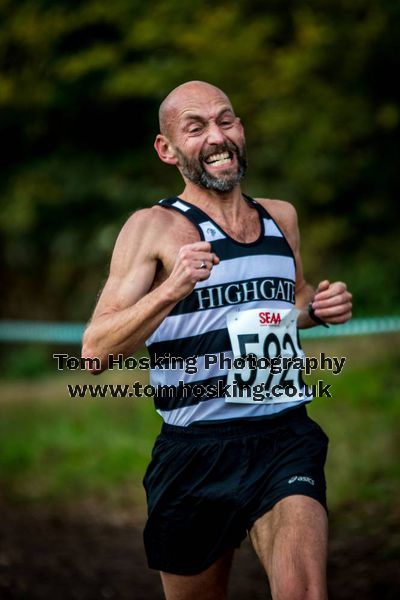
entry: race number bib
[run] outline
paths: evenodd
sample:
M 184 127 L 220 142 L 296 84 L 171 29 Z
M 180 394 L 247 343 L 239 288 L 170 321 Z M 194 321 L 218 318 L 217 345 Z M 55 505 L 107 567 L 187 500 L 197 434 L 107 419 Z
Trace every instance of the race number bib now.
M 261 308 L 248 310 L 230 312 L 227 316 L 227 325 L 234 357 L 233 368 L 229 370 L 227 381 L 229 391 L 225 398 L 226 402 L 253 404 L 260 403 L 264 404 L 269 403 L 293 402 L 304 398 L 304 385 L 301 374 L 302 361 L 304 354 L 298 343 L 297 328 L 296 323 L 299 312 L 296 308 L 284 309 Z

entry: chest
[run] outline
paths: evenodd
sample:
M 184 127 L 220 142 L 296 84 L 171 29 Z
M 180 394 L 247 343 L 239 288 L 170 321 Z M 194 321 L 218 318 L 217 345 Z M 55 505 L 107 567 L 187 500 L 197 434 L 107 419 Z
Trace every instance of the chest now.
M 195 243 L 201 240 L 199 232 L 196 226 L 184 216 L 178 213 L 175 216 L 173 225 L 166 234 L 159 249 L 159 265 L 157 271 L 157 275 L 160 280 L 165 279 L 172 271 L 180 250 L 185 245 Z M 226 223 L 220 223 L 215 219 L 215 223 L 231 240 L 246 244 L 254 242 L 260 236 L 261 226 L 259 216 L 255 210 L 250 210 L 236 227 L 231 227 Z

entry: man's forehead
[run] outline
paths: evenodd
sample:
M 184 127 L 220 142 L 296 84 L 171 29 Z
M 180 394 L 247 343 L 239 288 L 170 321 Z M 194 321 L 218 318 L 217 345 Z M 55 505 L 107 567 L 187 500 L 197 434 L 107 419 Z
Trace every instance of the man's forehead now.
M 178 87 L 169 94 L 160 107 L 160 122 L 170 126 L 178 122 L 185 121 L 190 118 L 201 117 L 207 118 L 215 116 L 226 110 L 233 113 L 233 109 L 230 100 L 223 91 L 212 85 L 205 82 L 189 82 Z
M 217 117 L 226 112 L 234 113 L 231 106 L 225 102 L 209 102 L 203 105 L 198 103 L 194 105 L 185 106 L 180 109 L 176 109 L 176 117 L 180 120 L 185 121 L 198 118 L 213 118 Z
M 225 95 L 218 91 L 213 93 L 201 91 L 202 92 L 189 94 L 187 93 L 173 100 L 172 107 L 176 113 L 183 116 L 190 115 L 194 115 L 218 111 L 219 112 L 224 109 L 233 111 L 232 106 L 229 100 Z

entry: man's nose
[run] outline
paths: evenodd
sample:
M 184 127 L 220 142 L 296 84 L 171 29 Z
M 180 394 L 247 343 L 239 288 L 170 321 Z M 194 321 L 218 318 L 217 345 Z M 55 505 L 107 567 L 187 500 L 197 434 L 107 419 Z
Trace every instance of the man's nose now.
M 223 132 L 220 128 L 216 123 L 210 123 L 208 127 L 207 136 L 207 142 L 210 144 L 221 144 L 225 142 L 225 137 Z

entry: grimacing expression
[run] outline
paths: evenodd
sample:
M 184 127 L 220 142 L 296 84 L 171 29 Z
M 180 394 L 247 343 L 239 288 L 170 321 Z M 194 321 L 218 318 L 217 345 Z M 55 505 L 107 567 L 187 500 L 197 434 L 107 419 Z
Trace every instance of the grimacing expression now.
M 156 139 L 155 146 L 161 160 L 177 166 L 185 180 L 205 189 L 223 193 L 232 191 L 239 183 L 245 174 L 247 165 L 244 132 L 239 118 L 235 116 L 230 100 L 223 91 L 213 85 L 203 81 L 191 81 L 176 87 L 161 103 L 159 112 L 160 132 Z
M 191 158 L 184 154 L 180 149 L 176 147 L 176 153 L 179 158 L 179 164 L 182 174 L 190 181 L 194 184 L 209 190 L 220 192 L 230 192 L 236 187 L 245 175 L 247 168 L 246 150 L 244 141 L 240 147 L 232 141 L 227 139 L 224 143 L 210 146 L 209 148 L 202 148 L 198 156 Z M 225 170 L 221 169 L 215 175 L 206 170 L 205 164 L 224 166 L 223 165 L 225 161 L 228 165 L 234 156 L 236 156 L 237 166 L 236 171 L 229 168 Z

